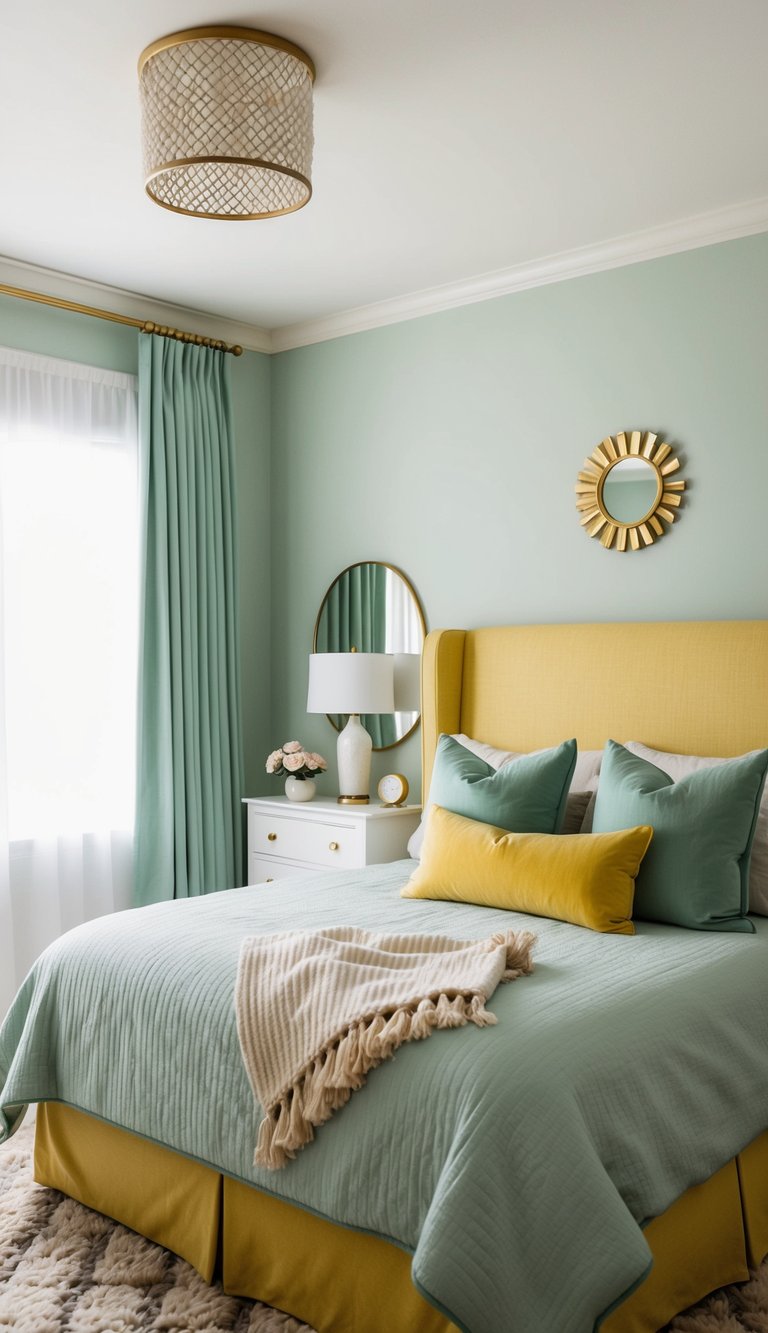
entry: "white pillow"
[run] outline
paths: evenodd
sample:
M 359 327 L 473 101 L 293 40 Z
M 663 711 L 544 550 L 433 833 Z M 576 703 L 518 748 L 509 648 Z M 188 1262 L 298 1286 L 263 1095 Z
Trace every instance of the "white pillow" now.
M 749 894 L 749 911 L 768 917 L 768 784 L 765 785 L 758 814 L 750 859 Z M 654 764 L 676 782 L 693 772 L 712 767 L 728 762 L 725 758 L 706 757 L 678 754 L 656 750 L 638 742 L 628 742 L 625 746 L 630 752 Z
M 602 756 L 602 750 L 578 752 L 573 776 L 569 792 L 575 796 L 580 793 L 596 791 Z M 509 763 L 521 758 L 525 752 L 507 752 L 461 734 L 451 737 L 497 770 Z M 415 859 L 420 859 L 425 826 L 431 803 L 428 798 L 418 827 L 411 836 L 407 846 L 408 854 Z M 569 813 L 567 805 L 564 821 L 564 828 L 575 832 L 580 830 L 576 827 L 570 830 L 571 822 L 580 826 L 583 802 L 574 803 L 573 819 L 569 822 Z M 530 753 L 537 754 L 544 753 L 544 748 Z

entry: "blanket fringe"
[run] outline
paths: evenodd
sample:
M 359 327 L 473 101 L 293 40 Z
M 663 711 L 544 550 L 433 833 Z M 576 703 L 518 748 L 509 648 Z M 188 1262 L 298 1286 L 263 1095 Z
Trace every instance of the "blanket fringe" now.
M 485 1008 L 485 996 L 479 992 L 427 996 L 387 1013 L 379 1013 L 353 1023 L 322 1050 L 298 1079 L 266 1112 L 260 1125 L 253 1165 L 274 1169 L 280 1168 L 314 1137 L 314 1129 L 327 1121 L 365 1081 L 367 1073 L 389 1058 L 405 1042 L 428 1038 L 435 1029 L 457 1028 L 471 1023 L 479 1027 L 497 1024 L 497 1017 Z M 533 970 L 531 950 L 536 937 L 529 932 L 516 933 L 508 931 L 495 934 L 488 942 L 489 949 L 504 946 L 506 950 L 506 968 L 501 980 L 510 981 Z

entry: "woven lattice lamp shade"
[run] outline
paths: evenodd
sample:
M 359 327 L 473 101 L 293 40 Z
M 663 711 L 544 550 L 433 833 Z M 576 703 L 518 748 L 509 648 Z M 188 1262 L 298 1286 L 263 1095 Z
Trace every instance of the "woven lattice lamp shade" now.
M 172 34 L 149 45 L 138 60 L 143 130 L 145 187 L 149 197 L 162 206 L 188 215 L 221 219 L 251 219 L 278 216 L 301 208 L 311 196 L 313 62 L 301 49 L 279 37 L 246 27 L 207 27 Z

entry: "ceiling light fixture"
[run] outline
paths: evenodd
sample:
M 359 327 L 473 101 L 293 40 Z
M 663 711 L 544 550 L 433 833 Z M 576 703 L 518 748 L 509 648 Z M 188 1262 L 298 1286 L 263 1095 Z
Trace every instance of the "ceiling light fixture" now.
M 279 36 L 248 28 L 226 26 L 197 28 L 171 34 L 152 43 L 140 54 L 139 71 L 143 133 L 145 189 L 150 198 L 161 206 L 190 216 L 239 220 L 280 216 L 303 207 L 311 197 L 313 61 L 303 50 Z

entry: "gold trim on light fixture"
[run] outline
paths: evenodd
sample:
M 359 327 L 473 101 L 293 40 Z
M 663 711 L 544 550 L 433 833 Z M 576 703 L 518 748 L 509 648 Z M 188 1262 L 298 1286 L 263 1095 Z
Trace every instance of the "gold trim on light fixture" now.
M 682 466 L 668 443 L 659 443 L 657 434 L 637 430 L 606 437 L 586 460 L 576 485 L 577 507 L 582 513 L 580 522 L 589 536 L 599 538 L 603 546 L 621 551 L 641 549 L 650 545 L 665 533 L 661 520 L 671 525 L 675 520 L 686 483 L 683 479 L 669 479 Z M 646 513 L 633 522 L 621 522 L 607 509 L 604 497 L 605 483 L 615 465 L 632 458 L 647 464 L 654 472 L 656 483 L 656 496 Z
M 74 301 L 0 283 L 0 294 L 82 314 L 135 328 L 145 333 L 169 337 L 179 341 L 208 347 L 238 356 L 242 355 L 243 349 L 241 345 L 232 344 L 200 334 L 184 331 L 176 328 L 82 304 Z
M 148 60 L 160 52 L 192 40 L 232 38 L 274 48 L 293 56 L 306 65 L 313 83 L 316 76 L 316 68 L 310 56 L 299 46 L 275 34 L 260 30 L 234 25 L 211 25 L 175 32 L 157 40 L 146 47 L 139 57 L 138 66 L 139 75 Z
M 224 213 L 214 213 L 182 208 L 157 198 L 150 192 L 148 181 L 145 185 L 145 191 L 154 203 L 172 212 L 186 216 L 228 221 L 233 220 L 256 220 L 283 216 L 296 211 L 305 204 L 279 209 L 268 212 L 232 214 Z M 163 172 L 182 165 L 192 165 L 198 163 L 216 163 L 222 160 L 208 156 L 201 156 L 159 164 L 148 180 L 163 174 Z M 304 203 L 308 203 L 312 193 L 311 182 L 300 173 L 284 168 L 282 174 L 294 177 L 306 187 L 307 197 Z M 269 168 L 270 164 L 256 159 L 228 158 L 227 162 L 234 165 L 253 166 Z
M 173 213 L 216 220 L 252 220 L 282 216 L 305 206 L 311 197 L 313 61 L 299 46 L 273 33 L 232 25 L 214 25 L 179 31 L 150 43 L 138 61 L 143 122 L 145 191 L 154 202 Z

